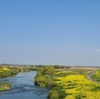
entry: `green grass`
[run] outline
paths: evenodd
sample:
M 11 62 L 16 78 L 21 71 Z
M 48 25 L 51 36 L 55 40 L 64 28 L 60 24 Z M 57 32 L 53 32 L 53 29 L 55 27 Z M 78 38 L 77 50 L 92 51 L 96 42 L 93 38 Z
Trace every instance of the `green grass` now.
M 98 81 L 100 81 L 100 77 L 95 75 L 95 74 L 91 76 L 92 79 Z

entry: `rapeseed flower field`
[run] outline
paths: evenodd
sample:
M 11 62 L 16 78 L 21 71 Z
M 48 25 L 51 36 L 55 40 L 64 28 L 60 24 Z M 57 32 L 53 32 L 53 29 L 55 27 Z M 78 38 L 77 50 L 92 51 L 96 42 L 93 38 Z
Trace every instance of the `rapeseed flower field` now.
M 83 75 L 77 74 L 69 74 L 71 75 L 67 75 L 63 77 L 57 77 L 56 76 L 55 81 L 58 86 L 62 86 L 62 90 L 64 90 L 66 94 L 66 97 L 63 99 L 100 99 L 100 84 L 99 84 L 96 82 L 94 82 L 86 78 L 86 75 L 81 74 Z M 60 73 L 59 71 L 58 75 Z

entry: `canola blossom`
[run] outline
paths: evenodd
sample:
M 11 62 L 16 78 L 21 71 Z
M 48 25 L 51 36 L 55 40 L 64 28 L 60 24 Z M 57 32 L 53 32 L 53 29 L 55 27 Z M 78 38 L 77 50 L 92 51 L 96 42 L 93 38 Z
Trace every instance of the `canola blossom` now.
M 1 68 L 0 71 L 1 72 L 5 71 L 9 71 L 9 68 Z
M 62 86 L 63 86 L 63 90 L 65 91 L 66 95 L 65 99 L 100 99 L 99 96 L 100 98 L 100 84 L 97 83 L 90 80 L 85 77 L 85 75 L 81 75 L 77 74 L 78 75 L 68 75 L 64 77 L 56 77 L 56 81 L 55 81 L 57 85 Z
M 10 70 L 7 68 L 3 68 L 3 70 Z

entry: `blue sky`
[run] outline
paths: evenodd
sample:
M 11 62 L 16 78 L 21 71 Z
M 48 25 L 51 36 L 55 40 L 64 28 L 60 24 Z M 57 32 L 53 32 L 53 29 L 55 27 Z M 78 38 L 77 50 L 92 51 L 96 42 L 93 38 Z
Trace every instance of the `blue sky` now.
M 77 65 L 100 66 L 100 0 L 0 0 L 0 63 L 22 64 L 41 64 L 56 65 L 54 64 L 61 65 Z

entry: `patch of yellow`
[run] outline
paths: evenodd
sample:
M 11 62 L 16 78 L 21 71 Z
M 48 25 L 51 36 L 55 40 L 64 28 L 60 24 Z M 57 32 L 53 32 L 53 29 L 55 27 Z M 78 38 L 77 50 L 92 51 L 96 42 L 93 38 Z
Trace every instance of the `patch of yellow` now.
M 3 70 L 10 70 L 7 68 L 3 68 Z
M 87 79 L 84 75 L 68 75 L 65 77 L 58 77 L 56 78 L 56 82 L 58 85 L 62 85 L 63 87 L 64 92 L 65 90 L 67 97 L 66 95 L 65 99 L 100 99 L 99 97 L 100 95 L 100 84 L 96 83 L 97 82 L 92 82 L 92 81 Z

